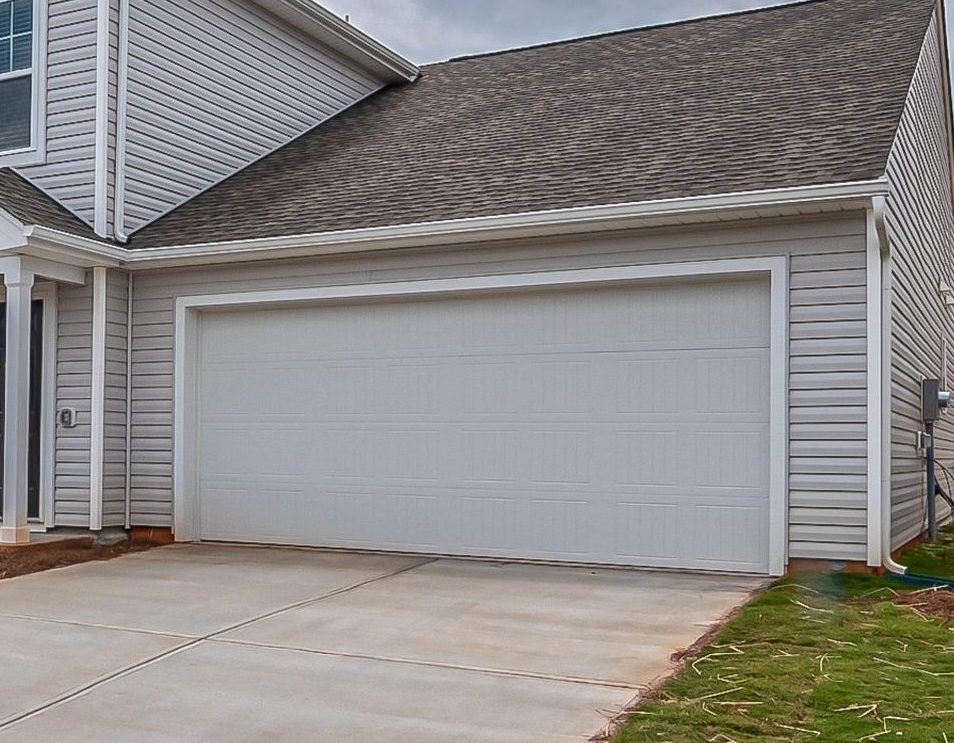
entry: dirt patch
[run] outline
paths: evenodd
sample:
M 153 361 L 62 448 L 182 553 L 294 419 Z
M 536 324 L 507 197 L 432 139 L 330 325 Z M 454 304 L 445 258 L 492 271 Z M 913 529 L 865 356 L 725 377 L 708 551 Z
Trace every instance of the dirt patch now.
M 155 546 L 152 542 L 131 540 L 111 545 L 80 545 L 72 544 L 65 546 L 45 545 L 41 548 L 24 548 L 0 551 L 0 580 L 91 561 L 107 560 L 126 554 L 145 551 Z
M 954 625 L 954 590 L 946 588 L 929 589 L 899 596 L 894 601 L 899 605 L 909 607 L 924 615 L 938 618 L 947 623 Z

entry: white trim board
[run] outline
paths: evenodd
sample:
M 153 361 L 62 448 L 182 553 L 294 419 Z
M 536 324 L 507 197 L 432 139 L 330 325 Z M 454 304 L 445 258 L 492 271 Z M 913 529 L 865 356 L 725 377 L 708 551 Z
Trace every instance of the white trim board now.
M 42 397 L 40 435 L 40 510 L 39 519 L 30 519 L 30 529 L 36 531 L 44 531 L 54 525 L 54 486 L 56 419 L 57 398 L 56 393 L 56 367 L 58 324 L 58 302 L 57 285 L 52 282 L 36 282 L 32 291 L 32 299 L 43 301 L 43 330 L 41 390 Z M 5 301 L 5 292 L 0 282 L 0 302 Z
M 292 25 L 303 30 L 344 55 L 350 60 L 391 82 L 412 82 L 420 75 L 419 67 L 337 15 L 311 0 L 253 0 Z
M 106 338 L 107 332 L 107 269 L 97 266 L 93 269 L 92 284 L 93 293 L 92 304 L 92 349 L 91 372 L 90 413 L 90 497 L 89 528 L 94 531 L 102 530 L 103 524 L 104 471 L 105 393 Z
M 769 275 L 771 290 L 770 349 L 770 419 L 769 570 L 772 575 L 783 575 L 787 561 L 788 541 L 788 261 L 786 257 L 754 258 L 516 274 L 496 276 L 415 281 L 178 297 L 176 302 L 175 323 L 174 422 L 174 528 L 177 541 L 197 540 L 195 499 L 198 491 L 196 477 L 195 403 L 199 338 L 201 331 L 201 310 L 206 309 L 277 306 L 359 299 L 414 297 L 546 287 L 595 286 L 671 278 L 740 275 Z
M 53 283 L 41 283 L 34 288 L 33 297 L 43 301 L 42 396 L 40 442 L 41 453 L 40 480 L 41 520 L 45 528 L 54 527 L 55 507 L 54 488 L 57 393 L 56 385 L 57 373 L 58 319 L 58 298 L 57 285 Z

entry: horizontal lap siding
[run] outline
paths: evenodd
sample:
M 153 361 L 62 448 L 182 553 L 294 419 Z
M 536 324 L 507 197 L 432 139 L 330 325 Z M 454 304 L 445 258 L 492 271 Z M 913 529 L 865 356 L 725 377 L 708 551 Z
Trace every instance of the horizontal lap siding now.
M 861 214 L 793 223 L 741 224 L 695 230 L 661 230 L 589 240 L 558 240 L 450 250 L 409 251 L 345 257 L 137 273 L 133 302 L 132 487 L 133 524 L 170 526 L 172 504 L 173 342 L 175 297 L 198 294 L 497 274 L 518 272 L 783 255 L 791 258 L 791 439 L 791 553 L 793 557 L 865 558 L 865 480 L 865 223 Z
M 861 559 L 865 558 L 867 478 L 866 471 L 866 255 L 861 249 L 854 251 L 792 257 L 790 283 L 790 541 L 793 558 Z
M 47 156 L 45 164 L 16 169 L 22 174 L 88 223 L 92 223 L 94 206 L 96 71 L 96 0 L 53 0 L 49 3 L 48 48 L 47 133 Z
M 125 222 L 127 234 L 379 88 L 382 82 L 291 28 L 253 3 L 221 0 L 130 0 Z
M 936 290 L 940 279 L 954 285 L 954 223 L 951 216 L 950 163 L 938 26 L 935 20 L 929 31 L 887 169 L 892 191 L 887 214 L 892 253 L 892 456 L 891 467 L 893 547 L 898 547 L 920 534 L 926 526 L 925 513 L 924 467 L 914 448 L 915 434 L 920 428 L 920 380 L 924 377 L 942 377 L 942 342 L 954 340 L 954 322 L 950 311 L 945 308 Z M 937 427 L 937 458 L 946 467 L 954 467 L 954 423 L 950 414 Z
M 87 285 L 78 287 L 60 285 L 58 293 L 58 336 L 56 366 L 56 395 L 58 408 L 71 407 L 77 409 L 77 425 L 72 428 L 57 427 L 54 478 L 54 521 L 57 526 L 89 527 L 90 463 L 90 412 L 92 353 L 92 296 L 91 275 L 87 273 Z

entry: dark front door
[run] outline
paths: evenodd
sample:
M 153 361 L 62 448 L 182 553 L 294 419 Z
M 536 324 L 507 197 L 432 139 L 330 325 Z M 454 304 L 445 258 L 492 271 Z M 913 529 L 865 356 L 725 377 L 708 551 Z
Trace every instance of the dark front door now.
M 43 302 L 35 299 L 32 303 L 31 322 L 29 406 L 29 458 L 28 481 L 28 519 L 40 519 L 40 440 L 42 393 Z M 0 496 L 3 488 L 3 441 L 4 427 L 3 423 L 5 400 L 3 392 L 4 388 L 6 352 L 6 316 L 4 303 L 0 303 Z M 0 513 L 2 513 L 2 498 L 0 498 Z

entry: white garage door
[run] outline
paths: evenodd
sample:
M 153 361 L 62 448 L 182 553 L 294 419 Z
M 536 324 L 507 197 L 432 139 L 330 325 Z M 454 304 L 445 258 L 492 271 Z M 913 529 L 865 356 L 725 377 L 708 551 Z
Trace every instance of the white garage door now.
M 769 293 L 767 280 L 720 280 L 456 296 L 439 298 L 204 312 L 201 318 L 197 455 L 199 536 L 205 539 L 761 572 L 768 572 Z

